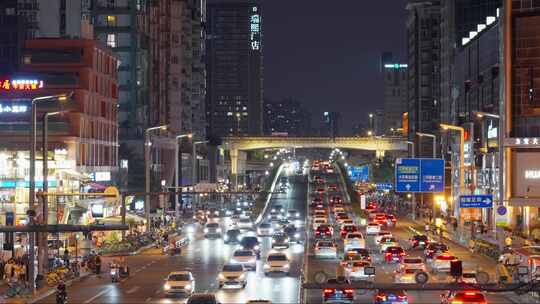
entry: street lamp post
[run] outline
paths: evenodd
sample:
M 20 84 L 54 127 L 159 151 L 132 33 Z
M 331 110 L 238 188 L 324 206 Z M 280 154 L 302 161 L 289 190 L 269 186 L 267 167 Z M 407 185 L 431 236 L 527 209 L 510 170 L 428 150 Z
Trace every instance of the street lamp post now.
M 180 166 L 180 162 L 179 158 L 181 139 L 186 137 L 191 138 L 192 134 L 190 133 L 188 134 L 181 134 L 176 136 L 175 139 L 175 184 L 174 182 L 175 188 L 175 192 L 178 192 L 181 187 L 179 187 L 180 172 L 181 172 Z M 181 196 L 177 193 L 175 193 L 175 217 L 176 223 L 178 226 L 180 215 L 180 208 L 179 203 L 180 201 L 179 196 Z
M 435 159 L 437 155 L 436 154 L 436 136 L 433 134 L 418 132 L 416 132 L 416 135 L 420 137 L 428 137 L 432 138 L 432 144 L 433 142 L 432 149 L 432 158 Z M 436 208 L 436 204 L 435 200 L 433 200 L 432 207 L 432 218 L 436 217 L 435 216 Z M 421 193 L 421 203 L 423 206 L 424 200 L 423 193 Z
M 415 195 L 413 191 L 411 194 L 411 204 L 412 216 L 412 220 L 416 220 L 416 212 L 415 199 Z M 414 141 L 407 141 L 407 144 L 411 145 L 411 157 L 414 158 L 415 156 L 415 146 Z
M 454 216 L 459 222 L 460 218 L 460 215 L 458 203 L 459 203 L 459 195 L 463 191 L 464 187 L 464 140 L 465 142 L 464 135 L 465 131 L 463 127 L 446 124 L 439 124 L 443 130 L 452 130 L 460 132 L 460 169 L 459 192 L 456 200 L 456 196 L 453 192 Z
M 146 231 L 149 232 L 151 228 L 150 221 L 150 193 L 151 189 L 150 184 L 150 170 L 151 154 L 150 156 L 151 143 L 149 139 L 150 132 L 157 130 L 167 130 L 167 125 L 160 125 L 162 126 L 151 127 L 146 129 L 144 135 L 144 145 L 145 175 L 145 211 L 146 227 Z
M 198 181 L 198 174 L 197 167 L 196 162 L 197 164 L 196 151 L 196 146 L 202 144 L 208 143 L 208 141 L 204 140 L 206 141 L 199 141 L 193 142 L 192 149 L 192 163 L 193 161 L 192 168 L 192 180 L 194 186 Z
M 40 102 L 57 100 L 62 102 L 68 100 L 73 93 L 68 94 L 63 94 L 46 96 L 36 97 L 31 100 L 31 119 L 30 142 L 30 155 L 29 190 L 29 212 L 33 211 L 35 200 L 35 175 L 36 141 L 36 136 L 37 114 L 36 104 Z M 35 271 L 34 267 L 35 255 L 35 232 L 29 232 L 29 239 L 28 243 L 29 247 L 28 253 L 29 257 L 29 261 L 28 270 L 30 287 L 34 292 L 35 288 Z M 33 219 L 30 217 L 29 225 L 33 225 Z

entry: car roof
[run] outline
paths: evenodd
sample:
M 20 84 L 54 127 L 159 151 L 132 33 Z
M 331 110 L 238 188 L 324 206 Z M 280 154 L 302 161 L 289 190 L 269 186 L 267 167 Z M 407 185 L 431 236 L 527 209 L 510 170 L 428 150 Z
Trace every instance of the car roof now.
M 281 252 L 270 252 L 268 255 L 268 257 L 273 256 L 284 256 L 288 257 L 287 256 L 285 253 Z
M 172 275 L 182 275 L 191 274 L 191 272 L 189 271 L 172 271 L 174 272 L 171 272 L 170 271 L 169 276 Z

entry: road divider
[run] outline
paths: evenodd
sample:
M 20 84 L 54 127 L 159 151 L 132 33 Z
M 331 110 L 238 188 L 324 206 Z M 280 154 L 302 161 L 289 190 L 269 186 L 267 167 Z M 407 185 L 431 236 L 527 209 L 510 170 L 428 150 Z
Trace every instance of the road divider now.
M 285 164 L 281 164 L 278 169 L 275 176 L 274 177 L 269 191 L 266 198 L 264 206 L 262 210 L 259 214 L 257 218 L 254 223 L 255 226 L 260 224 L 264 219 L 264 215 L 266 214 L 269 204 L 270 201 L 276 186 L 278 180 L 283 170 Z

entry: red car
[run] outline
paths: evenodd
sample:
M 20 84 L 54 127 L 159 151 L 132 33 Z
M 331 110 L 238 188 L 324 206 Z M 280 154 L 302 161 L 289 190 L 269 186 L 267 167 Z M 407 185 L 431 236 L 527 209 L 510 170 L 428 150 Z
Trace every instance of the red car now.
M 325 189 L 323 188 L 320 188 L 316 189 L 316 192 L 320 194 L 324 194 L 325 193 Z
M 371 211 L 372 211 L 377 209 L 377 204 L 374 202 L 369 202 L 366 207 L 366 210 Z
M 315 238 L 332 238 L 333 233 L 333 229 L 330 226 L 326 225 L 323 224 L 318 227 L 317 228 L 315 231 Z
M 403 259 L 403 258 L 406 254 L 402 247 L 392 246 L 386 249 L 384 253 L 385 261 L 388 263 L 394 263 L 392 262 L 401 263 Z
M 330 205 L 336 204 L 340 204 L 343 203 L 343 199 L 339 196 L 332 196 L 329 200 Z
M 388 219 L 386 215 L 384 214 L 378 214 L 372 219 L 372 223 L 378 224 L 381 225 L 387 225 L 388 223 Z
M 332 184 L 328 186 L 328 190 L 331 191 L 337 191 L 337 185 L 333 184 Z
M 323 293 L 324 303 L 331 302 L 335 302 L 344 303 L 342 302 L 352 303 L 354 300 L 354 290 L 351 288 L 324 288 Z M 333 284 L 339 284 L 337 283 L 346 284 L 350 284 L 350 281 L 346 280 L 330 279 L 326 283 Z
M 341 228 L 340 233 L 341 237 L 344 238 L 348 233 L 357 232 L 358 230 L 357 226 L 355 225 L 345 225 Z

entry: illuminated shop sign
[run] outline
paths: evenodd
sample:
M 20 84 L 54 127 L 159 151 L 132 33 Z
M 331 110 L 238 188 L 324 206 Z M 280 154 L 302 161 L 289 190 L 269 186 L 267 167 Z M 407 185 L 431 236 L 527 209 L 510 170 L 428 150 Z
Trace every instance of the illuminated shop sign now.
M 0 81 L 0 91 L 23 91 L 36 90 L 40 89 L 44 87 L 44 83 L 42 80 L 30 79 L 4 79 Z
M 406 64 L 399 64 L 395 63 L 397 64 L 385 64 L 384 66 L 385 68 L 398 69 L 402 68 L 406 68 L 409 66 Z
M 536 148 L 540 147 L 540 138 L 536 137 L 533 137 L 529 138 L 505 138 L 504 142 L 506 146 L 512 146 L 527 147 Z
M 260 44 L 260 24 L 261 18 L 259 13 L 258 15 L 258 7 L 254 6 L 253 8 L 252 6 L 252 13 L 250 17 L 250 29 L 251 45 L 251 49 L 254 50 L 260 50 L 261 45 Z
M 29 108 L 27 105 L 13 104 L 10 105 L 6 104 L 0 104 L 0 113 L 16 113 L 14 114 L 20 113 L 24 113 L 28 112 Z
M 0 188 L 29 188 L 29 181 L 9 180 L 1 180 L 0 183 Z M 51 188 L 56 188 L 57 184 L 56 180 L 48 180 L 48 187 Z M 42 188 L 43 186 L 43 181 L 35 181 L 35 184 L 36 188 Z

